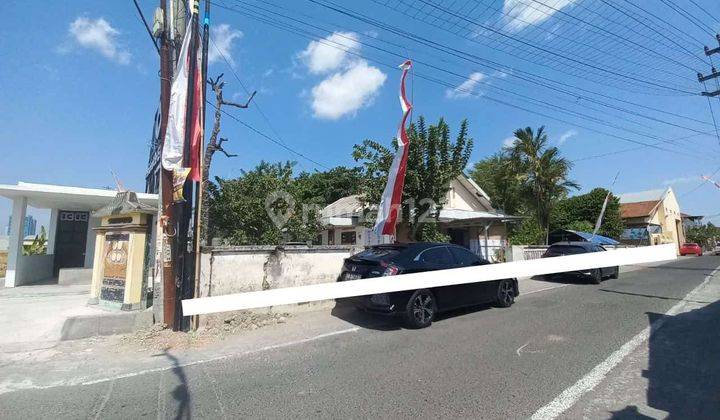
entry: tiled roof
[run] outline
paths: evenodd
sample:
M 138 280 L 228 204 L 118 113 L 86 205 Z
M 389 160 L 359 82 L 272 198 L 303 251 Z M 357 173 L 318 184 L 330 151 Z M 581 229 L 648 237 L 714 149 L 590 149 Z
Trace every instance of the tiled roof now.
M 621 218 L 630 218 L 645 217 L 651 215 L 653 211 L 659 203 L 659 200 L 654 200 L 652 201 L 645 201 L 629 203 L 621 203 L 620 207 L 621 213 Z

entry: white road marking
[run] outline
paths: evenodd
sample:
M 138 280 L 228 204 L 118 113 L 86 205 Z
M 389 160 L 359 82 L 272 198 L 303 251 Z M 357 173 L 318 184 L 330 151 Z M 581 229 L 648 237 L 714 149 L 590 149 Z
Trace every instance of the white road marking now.
M 561 285 L 551 286 L 544 288 L 523 293 L 524 292 L 521 292 L 519 297 L 525 296 L 531 294 L 540 292 L 550 290 L 556 289 L 568 286 L 571 284 L 563 284 Z
M 330 332 L 306 338 L 272 345 L 270 345 L 236 354 L 230 354 L 173 365 L 137 371 L 88 381 L 83 378 L 78 378 L 65 381 L 58 381 L 50 385 L 36 385 L 32 383 L 23 383 L 13 388 L 12 385 L 0 388 L 0 394 L 8 393 L 30 389 L 49 389 L 64 386 L 91 385 L 128 378 L 185 367 L 193 366 L 222 360 L 241 357 L 277 349 L 294 346 L 338 335 L 355 332 L 361 329 L 361 327 L 354 327 Z
M 516 350 L 517 355 L 520 356 L 520 354 L 521 350 L 530 344 L 530 341 L 529 341 L 523 345 Z
M 554 419 L 574 405 L 582 396 L 600 383 L 613 368 L 617 366 L 624 358 L 649 338 L 650 334 L 657 330 L 665 323 L 666 317 L 661 317 L 626 343 L 574 384 L 565 390 L 552 401 L 535 412 L 531 418 L 535 420 L 542 419 Z M 702 290 L 718 271 L 717 268 L 705 278 L 703 282 L 687 294 L 683 299 L 668 310 L 664 315 L 675 315 L 681 312 L 689 301 L 688 297 Z

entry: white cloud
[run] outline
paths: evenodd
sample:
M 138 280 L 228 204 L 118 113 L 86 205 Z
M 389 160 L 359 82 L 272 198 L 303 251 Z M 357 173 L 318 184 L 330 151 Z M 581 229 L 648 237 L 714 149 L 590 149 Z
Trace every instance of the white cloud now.
M 562 134 L 561 134 L 557 142 L 558 145 L 561 145 L 568 141 L 571 138 L 577 135 L 579 133 L 575 130 L 569 130 Z
M 479 93 L 475 92 L 476 85 L 486 78 L 485 74 L 478 72 L 472 72 L 466 80 L 456 87 L 452 89 L 447 89 L 445 93 L 447 98 L 455 99 L 462 98 L 466 98 L 471 96 L 471 95 L 475 96 Z
M 503 147 L 508 148 L 509 148 L 513 147 L 514 143 L 515 143 L 516 139 L 515 137 L 509 137 L 505 139 L 504 139 L 502 143 Z
M 312 107 L 315 117 L 323 119 L 335 120 L 345 115 L 354 115 L 359 109 L 372 103 L 379 89 L 384 83 L 387 77 L 384 73 L 377 68 L 369 65 L 364 61 L 359 61 L 345 71 L 335 73 L 314 86 L 311 92 L 312 100 Z
M 128 50 L 120 46 L 117 39 L 120 32 L 116 29 L 112 27 L 108 21 L 101 17 L 97 19 L 90 19 L 86 17 L 77 17 L 69 26 L 69 33 L 74 43 L 84 48 L 95 50 L 105 57 L 120 64 L 126 65 L 130 63 L 131 54 Z M 70 47 L 62 45 L 59 49 L 60 52 L 68 52 Z
M 306 65 L 311 73 L 316 74 L 323 74 L 347 67 L 352 64 L 353 60 L 350 53 L 358 51 L 360 47 L 358 40 L 358 34 L 351 32 L 336 32 L 320 41 L 312 41 L 308 44 L 307 48 L 298 55 Z
M 544 5 L 540 2 L 528 2 L 525 0 L 504 0 L 503 12 L 505 15 L 506 27 L 509 32 L 518 32 L 531 25 L 537 25 L 545 21 L 558 11 L 577 2 L 579 0 L 558 0 L 551 5 L 552 7 Z
M 695 182 L 697 182 L 701 181 L 701 177 L 697 176 L 687 176 L 683 177 L 679 177 L 671 179 L 664 180 L 661 184 L 668 186 L 676 184 Z
M 232 66 L 236 65 L 232 57 L 232 47 L 235 40 L 243 37 L 243 33 L 241 31 L 233 29 L 227 24 L 220 24 L 211 27 L 210 37 L 212 41 L 210 48 L 208 48 L 208 63 L 213 63 L 222 60 L 224 55 L 230 65 Z

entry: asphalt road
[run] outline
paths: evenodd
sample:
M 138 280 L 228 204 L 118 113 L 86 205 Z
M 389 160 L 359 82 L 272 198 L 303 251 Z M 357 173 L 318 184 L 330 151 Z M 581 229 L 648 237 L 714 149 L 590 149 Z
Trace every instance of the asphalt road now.
M 707 256 L 622 274 L 620 278 L 597 285 L 579 283 L 522 297 L 509 309 L 483 307 L 447 314 L 425 330 L 406 330 L 385 319 L 361 315 L 340 309 L 334 313 L 364 328 L 352 334 L 344 334 L 272 350 L 94 384 L 12 392 L 0 395 L 0 417 L 5 418 L 242 418 L 325 418 L 396 417 L 527 418 L 566 389 L 680 300 L 720 264 L 720 257 Z M 718 332 L 695 334 L 701 346 L 720 343 Z M 712 357 L 685 341 L 684 346 L 694 348 L 693 357 Z

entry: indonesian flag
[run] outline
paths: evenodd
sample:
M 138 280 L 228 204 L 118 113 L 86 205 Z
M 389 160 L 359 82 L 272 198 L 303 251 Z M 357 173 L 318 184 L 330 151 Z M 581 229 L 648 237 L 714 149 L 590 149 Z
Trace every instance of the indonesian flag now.
M 204 119 L 202 115 L 204 108 L 203 86 L 204 82 L 202 72 L 202 54 L 200 54 L 200 49 L 198 46 L 197 62 L 194 83 L 193 105 L 192 116 L 191 136 L 190 151 L 191 155 L 190 160 L 190 178 L 196 182 L 200 182 L 201 178 L 201 159 L 200 155 L 202 151 L 203 136 L 204 128 L 202 123 Z M 200 46 L 202 43 L 198 41 L 197 45 Z
M 408 157 L 409 147 L 409 142 L 405 128 L 407 119 L 412 108 L 412 104 L 406 99 L 405 82 L 407 74 L 412 65 L 412 61 L 408 60 L 399 66 L 403 70 L 401 78 L 399 99 L 403 113 L 397 136 L 398 147 L 388 174 L 388 180 L 382 196 L 377 216 L 376 223 L 373 229 L 377 235 L 395 235 L 397 218 L 400 210 Z
M 702 176 L 702 179 L 706 182 L 710 182 L 714 184 L 717 188 L 720 188 L 720 183 L 717 182 L 712 179 L 708 176 Z

